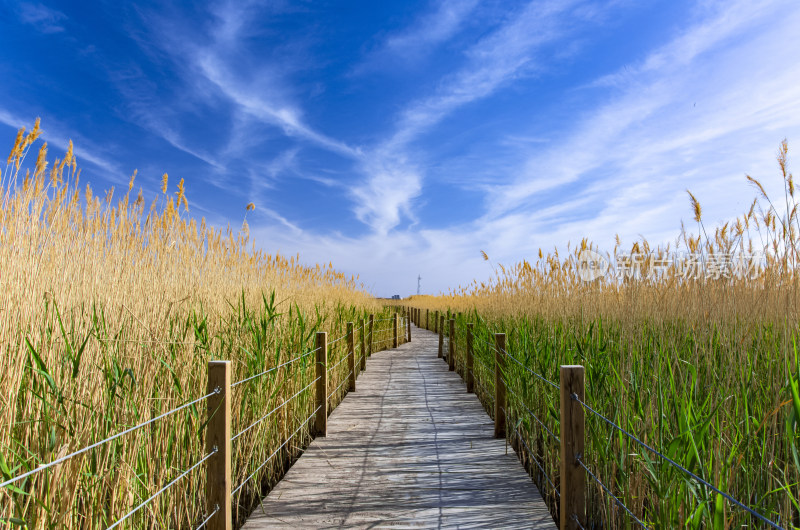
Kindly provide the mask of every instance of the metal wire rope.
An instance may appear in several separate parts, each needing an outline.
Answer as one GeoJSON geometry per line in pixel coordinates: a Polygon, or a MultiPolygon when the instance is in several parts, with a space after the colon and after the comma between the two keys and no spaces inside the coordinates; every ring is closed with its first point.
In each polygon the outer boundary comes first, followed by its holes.
{"type": "Polygon", "coordinates": [[[41,465],[34,469],[18,476],[0,483],[0,489],[18,481],[59,464],[74,457],[89,451],[124,435],[135,431],[177,412],[200,402],[222,391],[218,386],[211,392],[203,396],[135,426],[65,456],[57,459],[49,463],[41,465]]]}
{"type": "Polygon", "coordinates": [[[571,396],[573,400],[577,401],[585,408],[611,426],[615,428],[640,445],[692,478],[725,498],[737,506],[743,509],[763,522],[776,530],[781,530],[780,526],[742,503],[690,471],[659,451],[644,442],[595,410],[578,397],[574,392],[571,396]]]}
{"type": "Polygon", "coordinates": [[[618,505],[622,508],[643,528],[648,529],[648,527],[632,513],[632,511],[601,482],[584,463],[581,456],[576,456],[576,460],[581,466],[591,477],[596,483],[600,485],[605,492],[613,498],[618,505]]]}
{"type": "Polygon", "coordinates": [[[321,349],[321,347],[317,348],[281,364],[249,377],[231,384],[231,389],[239,385],[277,370],[282,367],[293,363],[304,358],[321,349]]]}
{"type": "Polygon", "coordinates": [[[106,529],[111,530],[119,525],[143,507],[150,503],[154,499],[173,485],[186,476],[192,471],[198,467],[209,458],[218,452],[216,446],[211,452],[166,485],[135,508],[106,529]]]}
{"type": "Polygon", "coordinates": [[[303,427],[320,409],[321,405],[313,411],[311,415],[302,422],[296,431],[285,441],[249,476],[236,488],[232,491],[232,495],[236,494],[246,484],[270,461],[303,427]]]}
{"type": "Polygon", "coordinates": [[[276,407],[269,412],[235,435],[230,439],[233,441],[257,425],[290,402],[298,396],[309,388],[318,381],[319,381],[320,377],[317,378],[284,402],[280,405],[276,407]]]}

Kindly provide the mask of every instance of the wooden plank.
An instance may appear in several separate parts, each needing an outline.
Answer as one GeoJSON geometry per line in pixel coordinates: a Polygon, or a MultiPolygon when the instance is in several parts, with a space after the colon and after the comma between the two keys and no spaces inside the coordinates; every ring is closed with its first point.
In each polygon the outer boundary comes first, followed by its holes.
{"type": "Polygon", "coordinates": [[[467,344],[466,365],[464,377],[466,382],[467,393],[473,393],[474,391],[473,357],[473,341],[474,323],[467,323],[467,344]]]}
{"type": "Polygon", "coordinates": [[[495,432],[495,437],[500,438],[505,438],[506,432],[506,414],[505,410],[506,404],[506,391],[504,375],[505,369],[505,356],[506,334],[496,333],[495,336],[495,432]]]}
{"type": "Polygon", "coordinates": [[[300,458],[254,512],[244,526],[244,530],[257,530],[269,528],[416,528],[447,527],[470,528],[555,528],[555,524],[538,491],[505,441],[493,438],[493,423],[475,396],[464,392],[460,377],[437,359],[437,334],[416,328],[414,342],[401,345],[398,349],[377,353],[368,359],[369,369],[359,378],[359,391],[348,395],[329,417],[327,437],[315,439],[300,458]]]}
{"type": "Polygon", "coordinates": [[[574,393],[581,400],[585,400],[584,391],[584,367],[575,365],[561,365],[560,370],[560,389],[561,457],[560,461],[561,483],[560,513],[567,515],[562,517],[560,526],[562,530],[574,530],[586,526],[586,501],[585,497],[586,479],[584,470],[578,462],[578,454],[582,459],[584,450],[584,411],[582,405],[571,397],[574,393]]]}
{"type": "Polygon", "coordinates": [[[447,362],[448,360],[449,371],[455,371],[455,346],[456,342],[455,327],[455,320],[450,318],[449,322],[448,343],[448,355],[447,362]]]}
{"type": "Polygon", "coordinates": [[[231,497],[232,486],[231,435],[231,361],[209,361],[208,367],[207,393],[216,392],[207,399],[207,409],[208,419],[206,435],[206,452],[218,451],[207,461],[206,499],[208,514],[219,508],[216,516],[209,521],[208,528],[214,530],[231,530],[233,520],[231,497]]]}
{"type": "Polygon", "coordinates": [[[356,390],[356,377],[357,375],[356,370],[354,346],[354,322],[347,322],[347,344],[348,352],[347,350],[349,375],[349,391],[352,392],[356,390]]]}
{"type": "Polygon", "coordinates": [[[317,410],[315,420],[315,435],[323,437],[326,436],[327,430],[327,354],[328,350],[327,339],[327,332],[316,332],[316,380],[317,380],[315,392],[317,410]]]}
{"type": "Polygon", "coordinates": [[[366,370],[366,358],[367,356],[365,348],[365,322],[364,318],[359,319],[360,327],[360,331],[359,335],[360,341],[360,352],[361,356],[360,361],[360,371],[366,370]]]}

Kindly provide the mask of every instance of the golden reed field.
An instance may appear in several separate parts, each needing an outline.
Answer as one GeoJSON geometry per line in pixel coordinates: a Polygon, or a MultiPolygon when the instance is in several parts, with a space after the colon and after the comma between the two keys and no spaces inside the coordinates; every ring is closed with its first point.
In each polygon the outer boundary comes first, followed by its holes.
{"type": "MultiPolygon", "coordinates": [[[[346,277],[328,265],[302,266],[297,258],[266,254],[251,245],[245,221],[241,230],[219,230],[189,216],[183,180],[172,187],[165,173],[160,194],[152,198],[136,186],[135,171],[127,188],[96,196],[88,182],[83,184],[71,146],[63,158],[49,161],[47,144],[36,140],[40,132],[38,120],[31,132],[20,131],[1,177],[0,243],[0,483],[205,395],[207,362],[212,359],[232,360],[234,382],[313,349],[315,331],[328,331],[330,340],[345,333],[345,323],[383,310],[355,279],[346,277]]],[[[0,490],[0,526],[38,528],[106,528],[204,455],[205,403],[201,403],[0,490]]],[[[313,355],[276,373],[235,388],[233,430],[237,432],[311,382],[313,355]]],[[[203,473],[192,473],[125,522],[129,528],[193,528],[205,515],[203,473]]],[[[265,422],[238,438],[233,445],[234,482],[239,484],[286,439],[288,431],[309,415],[312,406],[306,393],[282,409],[275,422],[265,422]]],[[[236,498],[240,518],[308,438],[305,430],[274,464],[261,469],[236,498]]],[[[344,376],[335,371],[328,385],[334,389],[344,376]]],[[[341,349],[331,348],[331,362],[344,355],[341,349]]]]}
{"type": "MultiPolygon", "coordinates": [[[[585,365],[587,405],[782,528],[800,527],[800,455],[798,451],[800,412],[798,349],[798,265],[800,261],[800,224],[794,179],[788,168],[788,144],[784,140],[777,151],[778,172],[785,195],[770,198],[758,178],[745,177],[757,195],[746,212],[719,227],[705,226],[700,201],[689,191],[688,202],[693,219],[690,228],[681,223],[679,238],[668,245],[650,245],[644,238],[623,249],[619,238],[610,254],[618,256],[616,272],[587,282],[580,275],[581,255],[588,249],[605,254],[585,239],[562,255],[539,251],[538,260],[508,267],[490,262],[496,273],[493,281],[477,283],[439,297],[417,296],[406,302],[412,306],[456,314],[458,350],[464,352],[466,323],[475,322],[476,376],[483,386],[477,390],[491,415],[493,333],[507,333],[507,352],[520,362],[507,362],[510,428],[517,446],[558,519],[557,487],[559,471],[559,445],[530,414],[534,414],[558,436],[559,392],[529,372],[533,371],[558,384],[560,364],[585,365]]],[[[668,464],[595,415],[586,412],[586,465],[645,525],[655,528],[712,528],[767,527],[764,523],[668,464]]],[[[629,528],[639,526],[593,479],[589,479],[588,518],[605,528],[629,528]]]]}
{"type": "MultiPolygon", "coordinates": [[[[0,483],[201,397],[206,389],[206,364],[211,359],[231,359],[237,381],[313,349],[315,331],[328,331],[331,338],[343,335],[346,322],[387,311],[358,282],[335,271],[331,265],[303,266],[298,260],[256,250],[246,228],[219,230],[191,217],[183,181],[171,187],[167,174],[155,199],[136,187],[135,172],[127,188],[97,195],[82,181],[72,150],[50,162],[37,123],[29,133],[21,129],[0,180],[0,374],[0,483]]],[[[562,254],[539,252],[538,260],[507,266],[493,263],[495,278],[438,296],[413,297],[402,304],[457,315],[457,351],[465,351],[465,323],[475,322],[478,393],[491,415],[491,333],[506,332],[508,353],[520,362],[507,364],[509,430],[513,443],[558,519],[559,451],[551,436],[559,434],[559,393],[530,371],[557,383],[559,364],[582,364],[586,370],[586,402],[614,422],[781,527],[800,527],[798,429],[800,398],[797,345],[800,226],[785,141],[776,156],[785,196],[769,197],[758,179],[748,177],[756,195],[749,211],[721,226],[705,226],[699,200],[688,194],[693,220],[670,245],[651,245],[644,239],[624,248],[637,259],[639,274],[584,281],[579,268],[584,252],[602,250],[585,239],[562,254]],[[730,255],[743,256],[744,273],[695,274],[684,258],[696,256],[705,268],[730,255]],[[552,434],[531,419],[529,412],[540,417],[552,434]]],[[[0,490],[0,525],[10,528],[106,528],[203,457],[205,407],[193,406],[0,490]]],[[[746,512],[664,462],[597,417],[587,414],[585,463],[640,521],[653,528],[728,528],[764,526],[746,512]]],[[[239,521],[309,438],[306,430],[271,465],[256,469],[312,411],[311,400],[300,391],[313,379],[311,356],[235,389],[233,430],[237,432],[271,408],[298,394],[274,419],[242,434],[234,443],[234,484],[257,474],[235,498],[239,521]]],[[[126,522],[128,528],[194,528],[204,517],[202,473],[190,474],[126,522]]],[[[589,516],[597,528],[631,528],[637,524],[599,485],[589,479],[589,516]]],[[[345,376],[336,372],[329,384],[334,389],[345,376]]],[[[342,358],[341,348],[331,348],[332,363],[342,358]]],[[[617,270],[634,262],[627,257],[616,262],[617,270]]],[[[610,255],[624,249],[619,239],[610,255]]]]}

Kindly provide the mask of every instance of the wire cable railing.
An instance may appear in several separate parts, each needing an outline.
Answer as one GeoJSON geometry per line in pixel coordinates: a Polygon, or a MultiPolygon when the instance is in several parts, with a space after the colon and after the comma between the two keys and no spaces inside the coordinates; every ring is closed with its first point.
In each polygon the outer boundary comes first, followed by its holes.
{"type": "Polygon", "coordinates": [[[769,526],[777,530],[781,530],[782,527],[757,512],[697,475],[646,443],[625,429],[595,410],[578,397],[578,395],[573,393],[570,397],[579,403],[588,411],[635,442],[675,468],[679,470],[697,482],[717,493],[732,503],[750,514],[769,526]]]}
{"type": "Polygon", "coordinates": [[[342,358],[333,365],[327,368],[327,371],[330,372],[334,370],[342,363],[346,360],[348,359],[348,355],[343,355],[342,358]]]}
{"type": "Polygon", "coordinates": [[[487,341],[476,335],[473,335],[473,340],[475,340],[479,342],[484,344],[486,346],[491,350],[496,351],[496,345],[488,341],[487,341]]]}
{"type": "Polygon", "coordinates": [[[200,530],[206,527],[206,526],[210,521],[219,511],[219,505],[215,505],[215,509],[206,517],[204,519],[201,523],[195,530],[200,530]]]}
{"type": "Polygon", "coordinates": [[[507,386],[507,392],[511,395],[515,396],[520,404],[525,410],[535,421],[541,425],[552,438],[556,443],[560,444],[560,438],[535,414],[528,408],[521,396],[517,393],[507,386]]]}
{"type": "Polygon", "coordinates": [[[590,469],[584,463],[581,455],[576,455],[575,460],[602,489],[610,496],[614,499],[615,503],[619,506],[640,526],[646,530],[649,528],[638,518],[632,512],[618,497],[614,495],[606,485],[602,483],[590,469]]]}
{"type": "Polygon", "coordinates": [[[239,385],[250,381],[272,372],[276,371],[282,367],[289,365],[304,358],[321,349],[321,346],[315,349],[298,356],[292,359],[281,364],[236,382],[231,384],[232,389],[233,388],[239,385]]]}
{"type": "MultiPolygon", "coordinates": [[[[179,474],[167,483],[161,482],[153,486],[159,489],[138,504],[106,529],[111,530],[124,524],[137,514],[154,515],[153,509],[142,510],[163,494],[205,463],[208,463],[208,478],[228,473],[227,481],[231,470],[219,470],[218,460],[210,460],[213,456],[230,451],[230,443],[235,441],[289,405],[295,402],[304,393],[309,391],[323,377],[327,378],[327,372],[338,367],[349,355],[344,356],[335,364],[319,375],[321,366],[317,368],[317,377],[312,381],[234,435],[230,436],[231,402],[234,395],[231,391],[235,388],[298,362],[320,351],[323,345],[302,354],[287,354],[291,359],[230,384],[231,365],[229,361],[209,361],[209,387],[214,389],[204,395],[108,437],[13,477],[7,473],[4,481],[0,483],[0,490],[10,486],[10,493],[25,494],[21,488],[26,489],[24,485],[17,487],[13,485],[41,472],[45,471],[136,431],[190,408],[214,396],[220,396],[213,407],[209,404],[208,421],[201,427],[208,430],[207,436],[218,436],[223,432],[227,434],[226,446],[216,446],[207,454],[183,471],[176,469],[179,474]],[[219,419],[220,410],[224,420],[219,419]]],[[[352,369],[330,396],[317,396],[317,407],[281,445],[248,476],[232,493],[238,493],[276,456],[281,449],[285,448],[324,406],[320,399],[329,399],[340,391],[353,375],[352,369]]],[[[214,517],[231,517],[229,502],[214,502],[214,498],[208,497],[214,507],[212,511],[194,515],[200,522],[196,529],[206,528],[214,517]]],[[[360,333],[361,350],[359,359],[363,362],[366,355],[365,333],[366,321],[362,320],[361,325],[327,344],[331,346],[347,338],[354,338],[356,332],[360,333]]],[[[372,338],[383,333],[391,334],[393,330],[391,326],[383,330],[370,327],[369,346],[375,345],[372,338]]],[[[411,328],[410,321],[407,317],[395,318],[378,319],[378,322],[393,320],[402,325],[405,332],[411,328]]],[[[407,335],[398,333],[376,344],[382,344],[393,340],[406,341],[407,335]]],[[[189,341],[183,343],[173,342],[170,344],[199,344],[201,341],[189,341]]]]}
{"type": "Polygon", "coordinates": [[[274,408],[269,412],[232,437],[230,441],[233,441],[253,428],[262,422],[273,414],[292,401],[302,393],[308,389],[318,381],[321,379],[318,376],[316,379],[278,406],[274,408]]]}
{"type": "Polygon", "coordinates": [[[474,370],[473,373],[473,379],[475,383],[492,402],[493,404],[495,401],[494,393],[489,391],[480,381],[477,377],[474,377],[474,370]]]}
{"type": "Polygon", "coordinates": [[[208,398],[221,392],[221,388],[215,388],[213,391],[203,396],[144,422],[81,449],[50,462],[46,464],[43,464],[32,470],[0,483],[0,489],[15,483],[28,477],[62,463],[76,456],[80,455],[125,435],[136,431],[144,427],[194,405],[208,398]]]}
{"type": "Polygon", "coordinates": [[[549,484],[552,490],[560,500],[560,491],[555,485],[552,480],[546,472],[542,465],[539,463],[538,458],[534,454],[525,440],[523,436],[521,436],[517,432],[517,438],[523,445],[527,451],[531,460],[533,461],[549,484]]]}
{"type": "Polygon", "coordinates": [[[352,369],[344,378],[342,382],[327,396],[327,399],[329,399],[337,393],[344,385],[345,384],[349,382],[349,377],[353,374],[352,369]]]}
{"type": "Polygon", "coordinates": [[[209,454],[205,456],[188,469],[182,473],[147,499],[125,515],[120,519],[107,528],[107,530],[111,530],[115,528],[152,501],[171,487],[180,480],[186,476],[192,471],[198,467],[212,456],[218,452],[216,446],[209,454]]]}
{"type": "Polygon", "coordinates": [[[542,375],[536,372],[528,367],[516,358],[510,354],[505,350],[500,350],[508,358],[509,358],[525,370],[539,379],[557,390],[561,390],[560,389],[559,385],[551,381],[542,375]]]}
{"type": "Polygon", "coordinates": [[[473,359],[479,361],[479,363],[486,371],[490,373],[494,373],[494,363],[490,363],[482,358],[481,356],[477,355],[473,355],[473,359]]]}
{"type": "MultiPolygon", "coordinates": [[[[519,435],[518,431],[515,428],[515,432],[517,439],[521,441],[527,450],[529,455],[534,462],[540,470],[547,481],[560,499],[560,493],[557,489],[547,473],[542,466],[538,463],[538,459],[534,455],[525,441],[523,437],[519,435]]],[[[509,416],[506,408],[501,406],[501,411],[502,409],[504,415],[509,416]]]]}
{"type": "Polygon", "coordinates": [[[328,341],[328,345],[329,347],[338,342],[346,338],[347,338],[348,334],[344,334],[336,339],[329,342],[328,341]]]}
{"type": "Polygon", "coordinates": [[[288,444],[307,423],[314,417],[321,407],[317,407],[300,425],[294,432],[294,433],[285,440],[276,450],[272,452],[270,456],[260,464],[258,468],[251,474],[238,486],[232,491],[232,495],[234,495],[240,491],[268,462],[284,447],[288,444]]]}

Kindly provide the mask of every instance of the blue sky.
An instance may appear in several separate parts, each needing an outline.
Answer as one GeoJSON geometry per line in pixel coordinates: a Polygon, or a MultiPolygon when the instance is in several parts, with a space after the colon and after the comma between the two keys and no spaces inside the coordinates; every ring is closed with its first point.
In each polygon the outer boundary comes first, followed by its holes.
{"type": "Polygon", "coordinates": [[[603,249],[612,250],[616,233],[628,244],[643,235],[652,243],[676,239],[682,219],[691,219],[685,188],[690,188],[703,205],[706,224],[721,223],[745,211],[754,195],[743,176],[751,173],[778,197],[783,192],[774,159],[780,140],[789,139],[790,158],[800,139],[800,4],[795,0],[758,1],[560,0],[556,1],[250,2],[0,2],[0,140],[10,149],[17,128],[39,117],[54,155],[73,139],[84,180],[91,182],[95,192],[125,184],[135,168],[147,198],[157,194],[163,172],[186,182],[191,214],[219,226],[241,226],[247,202],[257,206],[247,217],[256,244],[270,252],[297,253],[308,263],[332,261],[338,269],[355,274],[377,295],[413,294],[420,273],[423,292],[432,294],[492,276],[492,268],[478,253],[484,249],[494,262],[513,263],[588,236],[603,249]]]}

